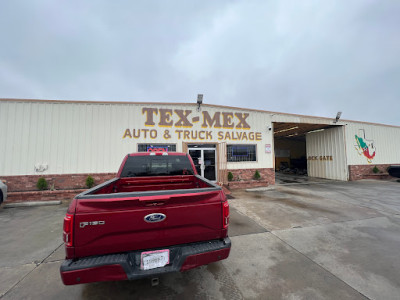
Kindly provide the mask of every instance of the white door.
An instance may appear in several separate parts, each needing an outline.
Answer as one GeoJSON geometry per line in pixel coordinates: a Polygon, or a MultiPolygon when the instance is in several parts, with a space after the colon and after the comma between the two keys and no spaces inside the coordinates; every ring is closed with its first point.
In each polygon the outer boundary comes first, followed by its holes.
{"type": "Polygon", "coordinates": [[[308,176],[315,177],[348,181],[348,172],[345,149],[345,145],[344,126],[338,126],[336,127],[317,132],[306,134],[307,172],[308,170],[308,176]]]}
{"type": "Polygon", "coordinates": [[[188,148],[189,154],[192,158],[198,173],[198,174],[207,179],[214,182],[217,180],[216,175],[217,170],[216,159],[216,148],[188,148]]]}

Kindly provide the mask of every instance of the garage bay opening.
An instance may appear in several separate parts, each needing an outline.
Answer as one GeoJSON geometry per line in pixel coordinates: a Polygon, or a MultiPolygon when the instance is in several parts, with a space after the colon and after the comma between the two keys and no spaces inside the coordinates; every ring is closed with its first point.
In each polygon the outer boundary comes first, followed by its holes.
{"type": "Polygon", "coordinates": [[[275,163],[276,179],[277,183],[283,183],[298,182],[307,176],[312,177],[342,180],[347,180],[348,174],[345,155],[344,126],[325,124],[293,123],[278,122],[274,122],[274,143],[275,163]]]}

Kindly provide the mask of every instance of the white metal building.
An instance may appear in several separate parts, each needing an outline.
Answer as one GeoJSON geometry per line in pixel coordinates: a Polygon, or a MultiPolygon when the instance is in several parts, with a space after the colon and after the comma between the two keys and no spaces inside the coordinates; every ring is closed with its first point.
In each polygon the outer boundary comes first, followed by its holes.
{"type": "Polygon", "coordinates": [[[362,178],[376,165],[383,170],[390,164],[400,164],[400,127],[351,121],[296,115],[222,106],[173,103],[147,103],[31,100],[13,99],[0,99],[0,126],[3,141],[0,145],[0,179],[5,178],[9,183],[18,180],[18,176],[30,177],[35,181],[38,176],[63,175],[70,177],[75,174],[107,174],[116,172],[124,156],[128,153],[154,150],[186,152],[191,153],[200,174],[211,180],[226,183],[227,172],[234,174],[234,182],[244,182],[248,184],[275,184],[275,169],[298,164],[306,168],[309,176],[342,180],[362,178]],[[261,182],[252,180],[256,170],[261,174],[261,182]]]}

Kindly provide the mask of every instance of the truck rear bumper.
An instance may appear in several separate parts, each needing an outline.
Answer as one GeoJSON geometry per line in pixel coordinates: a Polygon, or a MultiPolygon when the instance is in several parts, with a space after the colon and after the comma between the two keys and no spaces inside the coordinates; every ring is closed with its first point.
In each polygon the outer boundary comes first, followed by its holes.
{"type": "Polygon", "coordinates": [[[215,240],[161,248],[170,250],[170,263],[164,267],[147,270],[140,269],[141,261],[141,253],[144,251],[159,249],[149,249],[131,252],[87,257],[76,260],[65,260],[60,268],[61,277],[64,284],[69,285],[84,283],[104,281],[131,280],[155,276],[171,272],[180,271],[184,271],[227,258],[229,254],[231,246],[231,242],[228,237],[221,240],[215,240]]]}

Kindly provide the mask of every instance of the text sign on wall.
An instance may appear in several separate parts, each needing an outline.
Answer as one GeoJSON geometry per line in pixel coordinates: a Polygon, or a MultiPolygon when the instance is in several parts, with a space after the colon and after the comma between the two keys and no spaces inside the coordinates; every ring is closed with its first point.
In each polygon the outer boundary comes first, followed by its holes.
{"type": "Polygon", "coordinates": [[[322,156],[322,155],[320,156],[308,156],[307,160],[312,161],[333,161],[333,156],[324,156],[326,155],[322,156]]]}
{"type": "Polygon", "coordinates": [[[161,137],[166,140],[173,138],[180,140],[211,140],[252,141],[258,141],[262,140],[262,136],[261,132],[257,132],[251,131],[251,127],[247,120],[250,114],[239,112],[216,112],[212,115],[207,111],[202,111],[200,116],[192,116],[192,110],[170,109],[163,109],[143,107],[142,114],[145,117],[144,128],[138,128],[130,129],[128,128],[124,131],[123,138],[143,139],[148,138],[155,139],[161,137]],[[202,130],[190,130],[200,121],[202,130]],[[214,131],[214,129],[226,129],[223,131],[214,131]],[[151,130],[147,127],[153,127],[151,130]]]}
{"type": "Polygon", "coordinates": [[[265,153],[271,153],[271,144],[266,144],[265,147],[265,153]]]}

